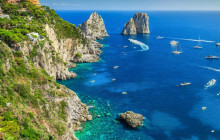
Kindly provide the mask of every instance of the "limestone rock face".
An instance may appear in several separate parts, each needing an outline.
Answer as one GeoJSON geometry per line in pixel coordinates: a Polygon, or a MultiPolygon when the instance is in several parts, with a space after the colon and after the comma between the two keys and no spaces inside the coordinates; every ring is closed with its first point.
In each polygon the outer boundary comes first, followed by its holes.
{"type": "Polygon", "coordinates": [[[126,35],[131,34],[132,35],[133,34],[137,34],[136,28],[133,18],[131,18],[125,25],[123,30],[122,33],[122,34],[126,35]]]}
{"type": "Polygon", "coordinates": [[[95,12],[91,14],[88,20],[84,22],[80,25],[79,26],[79,27],[83,32],[86,37],[88,36],[93,38],[94,39],[100,39],[104,37],[108,37],[107,31],[106,31],[104,22],[101,16],[96,13],[98,12],[95,12]]]}
{"type": "Polygon", "coordinates": [[[145,13],[136,13],[132,19],[131,19],[125,24],[123,29],[122,32],[123,35],[127,35],[131,34],[129,35],[136,34],[146,34],[150,33],[149,26],[149,16],[145,13]]]}
{"type": "Polygon", "coordinates": [[[127,124],[133,128],[135,128],[142,125],[144,117],[140,114],[135,113],[131,111],[126,111],[128,112],[122,113],[120,115],[120,119],[125,120],[127,124]]]}

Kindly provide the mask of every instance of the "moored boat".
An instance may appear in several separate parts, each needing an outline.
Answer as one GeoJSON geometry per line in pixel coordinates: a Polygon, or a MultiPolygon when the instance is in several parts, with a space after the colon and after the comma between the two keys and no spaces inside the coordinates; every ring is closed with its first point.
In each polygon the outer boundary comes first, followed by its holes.
{"type": "Polygon", "coordinates": [[[216,46],[220,46],[220,43],[216,43],[216,46]]]}
{"type": "Polygon", "coordinates": [[[165,37],[159,36],[155,39],[163,39],[165,37]]]}
{"type": "Polygon", "coordinates": [[[180,86],[187,86],[192,84],[189,82],[183,82],[185,83],[181,83],[180,86]]]}
{"type": "Polygon", "coordinates": [[[198,43],[199,41],[198,45],[193,47],[195,49],[201,49],[202,47],[201,40],[200,42],[200,38],[199,36],[199,40],[198,43]]]}
{"type": "Polygon", "coordinates": [[[173,40],[173,41],[170,42],[170,45],[177,45],[178,43],[178,42],[173,40]]]}
{"type": "Polygon", "coordinates": [[[180,45],[179,46],[179,51],[176,45],[176,51],[171,52],[174,54],[181,54],[182,52],[180,45]]]}
{"type": "Polygon", "coordinates": [[[219,59],[219,57],[217,56],[210,55],[206,57],[204,58],[206,59],[219,59]]]}

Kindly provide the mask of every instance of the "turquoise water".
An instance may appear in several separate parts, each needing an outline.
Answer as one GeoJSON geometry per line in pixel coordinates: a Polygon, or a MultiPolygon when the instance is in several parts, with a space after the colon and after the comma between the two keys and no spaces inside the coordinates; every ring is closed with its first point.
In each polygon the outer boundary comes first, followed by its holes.
{"type": "MultiPolygon", "coordinates": [[[[220,96],[218,96],[220,84],[220,60],[208,60],[204,59],[205,56],[212,55],[220,56],[220,47],[215,46],[215,41],[220,41],[220,20],[219,16],[220,12],[156,12],[147,12],[150,17],[150,25],[151,35],[145,35],[123,36],[120,33],[125,22],[129,20],[135,12],[113,11],[99,11],[105,22],[107,30],[110,36],[99,42],[104,45],[100,63],[94,63],[78,64],[76,68],[70,69],[78,74],[78,78],[60,82],[76,92],[85,104],[96,106],[90,110],[94,120],[82,124],[83,130],[76,132],[77,137],[83,140],[103,139],[134,140],[138,139],[143,140],[149,139],[162,140],[208,140],[220,139],[220,96]],[[119,113],[124,112],[129,110],[143,114],[145,118],[143,127],[134,130],[121,123],[117,120],[119,113]],[[183,53],[179,55],[173,55],[171,52],[176,48],[168,44],[172,40],[179,41],[182,49],[183,53]],[[203,49],[192,49],[198,42],[184,39],[192,39],[197,40],[200,36],[201,40],[214,41],[214,42],[202,42],[203,49]],[[129,41],[130,38],[144,43],[149,46],[149,50],[142,51],[142,47],[129,41]],[[216,84],[208,89],[204,89],[204,85],[213,78],[217,80],[216,84]],[[191,82],[191,86],[181,87],[175,87],[182,82],[191,82]],[[155,39],[158,35],[166,38],[159,40],[155,39]],[[121,92],[127,92],[127,95],[122,95],[121,92]],[[201,107],[208,107],[202,111],[201,107]],[[117,69],[112,68],[119,65],[117,69]],[[112,78],[117,80],[112,82],[112,78]]],[[[68,21],[77,25],[86,20],[91,13],[90,11],[58,11],[58,14],[68,21]]]]}

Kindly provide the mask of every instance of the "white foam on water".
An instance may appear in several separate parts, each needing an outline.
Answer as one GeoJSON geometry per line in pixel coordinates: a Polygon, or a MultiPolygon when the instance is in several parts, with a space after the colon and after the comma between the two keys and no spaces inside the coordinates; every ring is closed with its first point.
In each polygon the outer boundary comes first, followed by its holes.
{"type": "Polygon", "coordinates": [[[202,40],[190,39],[180,38],[166,37],[167,38],[171,39],[184,40],[188,41],[201,42],[214,43],[216,42],[214,41],[202,40]]]}
{"type": "Polygon", "coordinates": [[[137,40],[132,39],[128,39],[129,41],[137,45],[141,46],[142,50],[139,51],[144,51],[149,50],[149,46],[137,40]]]}
{"type": "Polygon", "coordinates": [[[200,66],[200,67],[214,71],[219,72],[220,72],[220,69],[212,68],[213,67],[200,66]]]}

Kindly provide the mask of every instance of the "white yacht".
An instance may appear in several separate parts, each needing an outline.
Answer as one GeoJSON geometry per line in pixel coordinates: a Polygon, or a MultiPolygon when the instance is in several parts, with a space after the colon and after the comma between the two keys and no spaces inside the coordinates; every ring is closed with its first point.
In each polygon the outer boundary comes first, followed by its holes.
{"type": "Polygon", "coordinates": [[[177,45],[178,43],[178,42],[173,40],[173,41],[170,42],[170,45],[177,45]]]}

